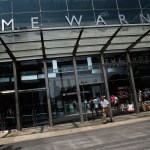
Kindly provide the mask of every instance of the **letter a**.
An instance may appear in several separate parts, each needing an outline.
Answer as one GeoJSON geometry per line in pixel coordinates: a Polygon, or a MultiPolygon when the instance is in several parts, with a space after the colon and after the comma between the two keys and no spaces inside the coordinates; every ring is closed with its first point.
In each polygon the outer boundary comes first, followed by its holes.
{"type": "Polygon", "coordinates": [[[104,23],[102,24],[106,25],[106,23],[103,18],[99,15],[97,21],[96,25],[99,25],[99,23],[104,23]]]}

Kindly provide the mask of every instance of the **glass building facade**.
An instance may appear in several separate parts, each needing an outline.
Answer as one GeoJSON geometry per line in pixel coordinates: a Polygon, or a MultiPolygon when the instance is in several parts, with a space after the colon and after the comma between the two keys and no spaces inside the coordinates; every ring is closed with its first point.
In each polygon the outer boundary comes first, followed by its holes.
{"type": "Polygon", "coordinates": [[[150,2],[147,0],[132,0],[132,4],[129,0],[35,0],[6,0],[0,2],[0,96],[0,116],[1,130],[16,128],[20,130],[23,128],[44,125],[51,125],[71,121],[84,121],[88,119],[87,114],[90,116],[91,112],[87,109],[87,105],[91,98],[98,97],[105,95],[110,102],[113,115],[117,115],[130,113],[129,107],[132,107],[130,112],[139,112],[148,110],[147,106],[142,104],[150,101],[150,71],[149,67],[150,59],[150,27],[148,23],[150,22],[150,2]],[[118,101],[117,103],[113,101],[113,97],[117,97],[118,101]]]}

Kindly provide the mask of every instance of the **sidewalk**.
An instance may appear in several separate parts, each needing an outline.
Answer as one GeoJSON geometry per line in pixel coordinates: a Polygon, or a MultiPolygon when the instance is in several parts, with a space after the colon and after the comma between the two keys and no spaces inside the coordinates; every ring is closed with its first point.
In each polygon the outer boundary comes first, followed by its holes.
{"type": "Polygon", "coordinates": [[[15,131],[9,131],[11,132],[5,131],[0,133],[0,145],[3,144],[7,144],[25,141],[38,139],[41,138],[45,138],[57,136],[70,134],[82,132],[89,131],[97,129],[106,128],[116,126],[133,123],[143,121],[150,120],[150,112],[148,111],[149,112],[145,112],[138,114],[126,115],[122,116],[118,116],[114,117],[114,121],[113,123],[103,124],[101,119],[97,119],[93,121],[87,121],[83,123],[77,122],[64,124],[58,125],[52,127],[46,126],[23,129],[22,131],[13,130],[15,131]]]}

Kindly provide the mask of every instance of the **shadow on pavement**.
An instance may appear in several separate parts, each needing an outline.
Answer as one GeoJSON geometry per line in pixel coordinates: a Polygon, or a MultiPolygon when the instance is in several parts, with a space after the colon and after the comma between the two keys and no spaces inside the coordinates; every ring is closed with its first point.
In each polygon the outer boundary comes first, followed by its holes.
{"type": "Polygon", "coordinates": [[[7,146],[3,145],[0,145],[0,149],[3,150],[19,150],[23,148],[20,147],[15,147],[15,148],[11,145],[7,146]]]}

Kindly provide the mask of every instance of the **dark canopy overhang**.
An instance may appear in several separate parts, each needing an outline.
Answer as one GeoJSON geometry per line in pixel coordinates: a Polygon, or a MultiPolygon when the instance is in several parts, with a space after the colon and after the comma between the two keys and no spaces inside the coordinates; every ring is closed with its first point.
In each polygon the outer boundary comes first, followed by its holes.
{"type": "Polygon", "coordinates": [[[57,28],[39,29],[35,29],[11,31],[0,32],[0,60],[1,62],[5,61],[9,61],[16,60],[16,61],[33,59],[51,58],[61,57],[74,56],[88,55],[104,53],[128,52],[139,51],[150,50],[150,24],[134,24],[136,25],[108,26],[101,26],[83,27],[57,28]]]}

